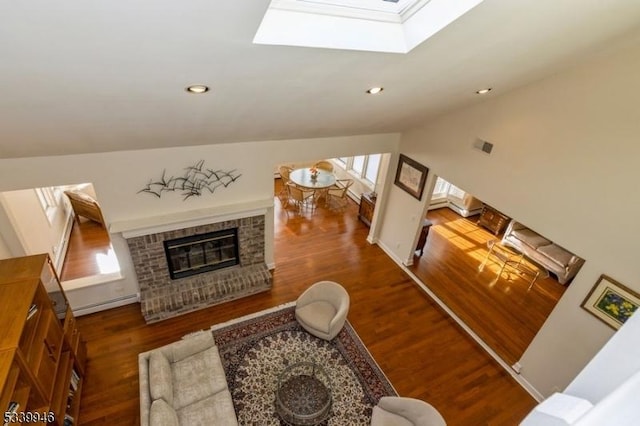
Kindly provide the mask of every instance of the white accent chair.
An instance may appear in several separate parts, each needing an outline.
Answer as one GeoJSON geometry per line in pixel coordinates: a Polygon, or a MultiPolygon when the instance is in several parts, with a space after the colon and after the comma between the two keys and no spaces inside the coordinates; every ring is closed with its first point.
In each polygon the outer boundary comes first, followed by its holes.
{"type": "Polygon", "coordinates": [[[332,340],[340,331],[343,327],[345,323],[349,308],[350,300],[348,293],[340,284],[330,281],[321,281],[314,284],[302,293],[296,302],[295,315],[297,320],[304,329],[315,336],[328,341],[332,340]]]}
{"type": "Polygon", "coordinates": [[[431,405],[421,400],[404,397],[382,397],[373,409],[371,426],[446,426],[446,422],[439,412],[431,405]]]}

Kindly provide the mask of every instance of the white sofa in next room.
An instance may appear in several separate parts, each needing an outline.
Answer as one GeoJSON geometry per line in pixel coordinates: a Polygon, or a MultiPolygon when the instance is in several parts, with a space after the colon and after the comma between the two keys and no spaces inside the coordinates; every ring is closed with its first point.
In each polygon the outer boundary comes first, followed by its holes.
{"type": "Polygon", "coordinates": [[[511,247],[522,253],[529,258],[556,275],[559,282],[564,285],[568,284],[577,273],[583,264],[584,260],[535,232],[519,222],[512,220],[509,224],[503,236],[502,243],[511,247]]]}

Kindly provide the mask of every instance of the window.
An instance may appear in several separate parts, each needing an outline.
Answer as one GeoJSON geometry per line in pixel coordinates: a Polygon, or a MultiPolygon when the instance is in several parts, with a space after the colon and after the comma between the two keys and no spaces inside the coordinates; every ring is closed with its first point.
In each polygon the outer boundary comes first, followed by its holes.
{"type": "Polygon", "coordinates": [[[342,157],[333,159],[335,162],[353,175],[371,185],[375,185],[381,160],[381,154],[372,154],[370,155],[363,155],[351,157],[342,157]]]}
{"type": "Polygon", "coordinates": [[[351,168],[356,174],[360,176],[363,174],[365,161],[365,156],[355,156],[357,157],[353,157],[353,160],[351,168]]]}
{"type": "Polygon", "coordinates": [[[433,192],[433,194],[432,198],[444,198],[448,194],[451,184],[445,180],[439,177],[438,176],[433,192]]]}
{"type": "Polygon", "coordinates": [[[57,208],[58,208],[60,200],[61,192],[60,188],[56,187],[45,187],[41,188],[35,188],[34,190],[39,200],[45,214],[50,223],[51,223],[55,214],[57,208]]]}
{"type": "Polygon", "coordinates": [[[375,154],[368,157],[367,165],[365,173],[365,179],[373,183],[375,183],[377,179],[378,170],[380,164],[381,154],[375,154]]]}
{"type": "Polygon", "coordinates": [[[449,194],[450,194],[461,199],[465,196],[466,193],[464,191],[452,184],[450,185],[449,194]]]}

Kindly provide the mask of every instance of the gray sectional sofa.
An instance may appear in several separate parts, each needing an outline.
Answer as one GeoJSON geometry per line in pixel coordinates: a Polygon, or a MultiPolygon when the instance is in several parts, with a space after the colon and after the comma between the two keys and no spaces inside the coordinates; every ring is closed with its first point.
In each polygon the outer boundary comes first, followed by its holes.
{"type": "Polygon", "coordinates": [[[564,285],[568,284],[577,273],[583,264],[584,260],[556,244],[516,221],[512,220],[509,224],[502,239],[502,243],[515,249],[556,275],[559,282],[564,285]]]}
{"type": "Polygon", "coordinates": [[[207,330],[186,337],[179,341],[139,355],[140,405],[140,426],[237,426],[238,424],[232,400],[218,351],[211,332],[207,330]]]}

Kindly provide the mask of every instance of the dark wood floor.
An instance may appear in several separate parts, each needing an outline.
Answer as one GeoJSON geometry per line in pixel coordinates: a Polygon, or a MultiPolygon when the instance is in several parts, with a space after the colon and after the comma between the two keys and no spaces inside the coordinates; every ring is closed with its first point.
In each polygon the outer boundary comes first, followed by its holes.
{"type": "Polygon", "coordinates": [[[500,266],[492,255],[481,273],[478,268],[488,254],[487,241],[502,238],[476,225],[477,217],[464,218],[446,207],[428,212],[427,216],[434,224],[430,230],[423,256],[414,258],[414,264],[411,269],[429,288],[503,359],[510,365],[518,361],[566,289],[552,277],[537,280],[530,291],[528,277],[523,277],[511,269],[507,269],[498,277],[500,266]]]}
{"type": "Polygon", "coordinates": [[[356,219],[357,207],[352,202],[345,213],[330,212],[320,207],[313,216],[299,216],[285,213],[276,198],[275,219],[275,256],[274,285],[271,291],[217,306],[151,325],[145,325],[137,304],[101,312],[78,318],[78,326],[87,343],[88,357],[86,380],[81,402],[80,424],[85,425],[137,425],[139,421],[138,377],[137,354],[179,339],[184,334],[243,315],[294,300],[308,286],[316,281],[326,279],[342,283],[351,295],[350,321],[399,394],[424,399],[438,408],[450,425],[517,425],[536,402],[427,296],[379,247],[366,242],[368,228],[356,219]]]}

